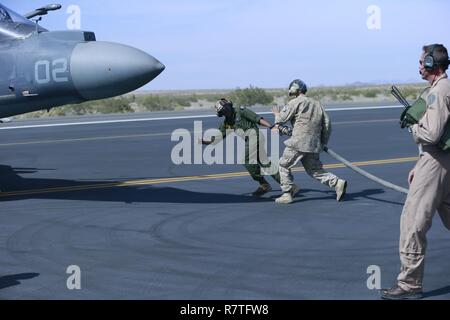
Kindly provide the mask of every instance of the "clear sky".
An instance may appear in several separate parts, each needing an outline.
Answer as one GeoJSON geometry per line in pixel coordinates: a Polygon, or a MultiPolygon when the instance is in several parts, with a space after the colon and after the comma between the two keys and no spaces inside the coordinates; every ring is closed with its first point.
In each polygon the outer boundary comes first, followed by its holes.
{"type": "MultiPolygon", "coordinates": [[[[285,88],[293,78],[301,78],[311,86],[324,85],[343,85],[358,82],[420,82],[418,63],[422,45],[436,42],[445,44],[450,50],[450,0],[318,0],[314,1],[294,0],[140,0],[52,0],[63,5],[63,9],[45,16],[40,25],[52,30],[66,29],[70,14],[65,11],[71,5],[77,5],[81,10],[81,29],[95,32],[99,41],[111,41],[131,45],[150,53],[166,65],[166,70],[144,89],[155,90],[208,89],[228,89],[252,85],[264,88],[285,88]]],[[[53,1],[0,0],[2,4],[20,13],[25,13],[53,1]]]]}

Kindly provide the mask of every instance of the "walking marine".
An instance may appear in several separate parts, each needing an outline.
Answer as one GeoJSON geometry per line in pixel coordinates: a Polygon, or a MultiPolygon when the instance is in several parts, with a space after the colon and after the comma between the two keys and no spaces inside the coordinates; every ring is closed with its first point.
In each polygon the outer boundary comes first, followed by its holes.
{"type": "MultiPolygon", "coordinates": [[[[201,140],[201,144],[208,145],[212,143],[217,143],[224,138],[231,132],[235,132],[245,140],[245,167],[253,179],[259,183],[259,188],[252,194],[255,196],[261,196],[273,189],[265,178],[262,171],[266,168],[271,168],[271,163],[267,157],[265,149],[264,137],[259,133],[258,124],[268,128],[273,127],[270,123],[260,116],[251,110],[244,107],[234,107],[232,102],[225,99],[220,99],[215,105],[217,116],[225,118],[219,129],[222,134],[221,139],[213,139],[210,141],[201,140]]],[[[278,183],[280,183],[280,177],[278,171],[271,176],[278,183]]]]}
{"type": "Polygon", "coordinates": [[[277,107],[273,108],[276,124],[282,124],[290,121],[293,127],[292,133],[292,137],[285,142],[286,147],[280,161],[279,167],[281,183],[282,196],[276,199],[276,202],[280,204],[293,203],[292,190],[298,187],[294,184],[291,170],[300,160],[308,174],[322,183],[336,190],[337,197],[337,201],[341,201],[345,195],[347,186],[347,182],[333,174],[325,171],[321,162],[319,154],[327,144],[331,134],[331,122],[320,102],[306,96],[307,88],[306,84],[302,81],[297,79],[291,82],[289,86],[289,96],[292,98],[286,106],[281,110],[277,107]]]}

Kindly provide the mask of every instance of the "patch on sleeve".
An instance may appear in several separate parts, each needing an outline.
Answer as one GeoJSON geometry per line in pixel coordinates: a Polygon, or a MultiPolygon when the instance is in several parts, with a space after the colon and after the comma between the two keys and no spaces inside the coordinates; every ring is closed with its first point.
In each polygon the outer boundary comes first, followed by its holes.
{"type": "Polygon", "coordinates": [[[289,107],[289,105],[285,105],[282,109],[282,110],[280,111],[284,113],[288,111],[289,107]]]}
{"type": "Polygon", "coordinates": [[[432,94],[428,96],[427,100],[427,104],[430,106],[431,106],[436,102],[436,98],[435,94],[432,94]]]}

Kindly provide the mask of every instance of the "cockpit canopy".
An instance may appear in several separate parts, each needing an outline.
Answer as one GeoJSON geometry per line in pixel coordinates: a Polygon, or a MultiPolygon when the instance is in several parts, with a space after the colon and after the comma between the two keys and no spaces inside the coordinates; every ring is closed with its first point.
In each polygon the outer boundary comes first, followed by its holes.
{"type": "MultiPolygon", "coordinates": [[[[0,4],[0,41],[11,39],[22,39],[26,38],[36,31],[36,24],[11,10],[0,4]]],[[[46,31],[44,28],[38,27],[38,31],[46,31]]]]}

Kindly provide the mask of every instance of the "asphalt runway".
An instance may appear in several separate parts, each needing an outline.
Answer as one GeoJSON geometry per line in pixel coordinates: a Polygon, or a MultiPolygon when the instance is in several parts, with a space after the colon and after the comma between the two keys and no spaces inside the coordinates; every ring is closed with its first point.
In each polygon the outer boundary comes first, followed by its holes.
{"type": "MultiPolygon", "coordinates": [[[[172,131],[179,128],[194,131],[193,121],[202,120],[204,129],[217,127],[220,120],[201,112],[39,120],[14,122],[0,127],[0,299],[264,299],[379,299],[378,291],[367,288],[368,268],[375,265],[381,269],[381,287],[391,287],[400,268],[398,253],[399,220],[405,195],[384,188],[341,166],[326,154],[321,156],[328,169],[350,182],[345,202],[337,203],[333,191],[315,181],[299,169],[294,175],[302,190],[292,205],[282,206],[273,203],[281,189],[271,180],[273,191],[258,200],[249,195],[257,186],[245,172],[243,165],[174,165],[170,153],[177,143],[170,140],[172,131]],[[74,264],[81,269],[81,290],[68,290],[66,269],[74,264]]],[[[399,109],[353,110],[329,112],[334,125],[330,148],[371,173],[407,188],[406,178],[418,152],[408,132],[398,127],[399,109]]],[[[430,231],[424,287],[427,299],[450,299],[450,235],[437,216],[430,231]]]]}

